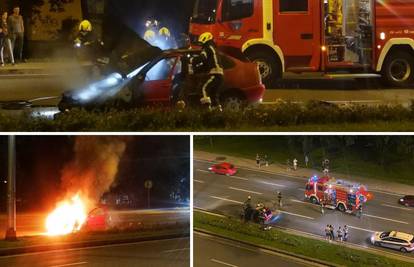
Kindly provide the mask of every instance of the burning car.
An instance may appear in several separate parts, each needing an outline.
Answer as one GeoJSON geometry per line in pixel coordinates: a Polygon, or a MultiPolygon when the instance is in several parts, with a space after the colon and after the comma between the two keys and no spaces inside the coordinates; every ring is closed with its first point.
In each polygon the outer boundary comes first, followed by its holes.
{"type": "Polygon", "coordinates": [[[83,226],[82,225],[82,230],[89,231],[103,231],[108,230],[111,226],[112,219],[109,213],[109,208],[105,206],[101,206],[94,209],[89,213],[83,226]]]}
{"type": "Polygon", "coordinates": [[[211,172],[217,174],[229,176],[235,175],[237,172],[237,171],[236,167],[232,164],[226,162],[222,163],[216,164],[210,167],[209,170],[211,172]]]}
{"type": "MultiPolygon", "coordinates": [[[[161,54],[128,74],[113,73],[104,79],[93,84],[84,89],[64,93],[63,97],[59,105],[61,112],[77,107],[91,109],[110,106],[121,107],[135,107],[160,105],[161,106],[174,106],[179,101],[183,101],[190,106],[199,105],[202,94],[202,83],[206,74],[198,70],[198,66],[191,66],[188,59],[198,54],[199,50],[185,50],[166,50],[161,54]]],[[[224,85],[220,93],[222,102],[225,109],[237,110],[244,106],[260,102],[265,92],[265,88],[261,81],[259,70],[255,63],[245,62],[224,54],[220,54],[224,69],[224,85]]]]}

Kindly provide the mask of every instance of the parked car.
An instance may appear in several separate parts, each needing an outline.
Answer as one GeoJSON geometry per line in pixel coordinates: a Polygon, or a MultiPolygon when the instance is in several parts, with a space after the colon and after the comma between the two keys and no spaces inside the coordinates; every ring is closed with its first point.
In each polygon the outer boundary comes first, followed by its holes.
{"type": "Polygon", "coordinates": [[[414,251],[414,235],[396,231],[392,231],[388,232],[377,232],[371,237],[371,241],[373,245],[383,247],[389,248],[403,252],[410,252],[414,251]]]}
{"type": "Polygon", "coordinates": [[[414,195],[406,195],[408,196],[404,196],[404,197],[398,200],[399,204],[403,205],[407,207],[414,207],[414,195]]]}
{"type": "Polygon", "coordinates": [[[229,176],[235,175],[237,173],[237,169],[236,168],[233,164],[227,163],[226,162],[224,163],[216,164],[210,167],[209,170],[210,171],[217,174],[229,176]]]}
{"type": "MultiPolygon", "coordinates": [[[[183,100],[187,103],[199,105],[202,94],[202,82],[206,75],[202,70],[198,73],[196,69],[190,67],[188,59],[200,53],[200,50],[170,50],[164,52],[159,56],[148,62],[135,71],[123,78],[120,74],[113,74],[98,82],[91,85],[84,89],[64,93],[58,108],[62,111],[69,110],[75,107],[81,107],[93,109],[115,103],[119,105],[136,107],[149,105],[166,106],[174,106],[179,100],[183,100]],[[189,75],[191,69],[195,69],[196,74],[189,75]]],[[[225,109],[237,110],[246,105],[254,104],[262,101],[265,91],[258,68],[257,63],[245,62],[224,54],[219,54],[224,68],[224,85],[220,91],[221,101],[225,109]]]]}

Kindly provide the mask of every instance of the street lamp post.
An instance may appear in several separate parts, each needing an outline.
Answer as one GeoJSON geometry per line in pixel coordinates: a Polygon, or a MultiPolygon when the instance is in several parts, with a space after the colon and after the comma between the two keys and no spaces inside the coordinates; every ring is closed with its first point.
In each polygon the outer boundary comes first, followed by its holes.
{"type": "Polygon", "coordinates": [[[16,159],[15,140],[15,136],[9,136],[8,143],[8,183],[7,181],[8,186],[7,199],[8,203],[7,207],[8,213],[8,223],[6,233],[6,241],[13,241],[17,240],[16,227],[16,176],[16,159]]]}

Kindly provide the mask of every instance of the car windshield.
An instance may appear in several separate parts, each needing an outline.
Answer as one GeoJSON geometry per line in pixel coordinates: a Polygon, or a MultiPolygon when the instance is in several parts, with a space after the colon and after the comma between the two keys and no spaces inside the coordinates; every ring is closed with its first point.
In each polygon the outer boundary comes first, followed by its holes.
{"type": "Polygon", "coordinates": [[[388,237],[390,234],[390,232],[385,232],[381,234],[380,237],[383,238],[388,237]]]}
{"type": "Polygon", "coordinates": [[[196,23],[205,24],[212,24],[214,23],[216,19],[217,5],[217,0],[197,0],[195,4],[192,18],[192,22],[196,23]]]}

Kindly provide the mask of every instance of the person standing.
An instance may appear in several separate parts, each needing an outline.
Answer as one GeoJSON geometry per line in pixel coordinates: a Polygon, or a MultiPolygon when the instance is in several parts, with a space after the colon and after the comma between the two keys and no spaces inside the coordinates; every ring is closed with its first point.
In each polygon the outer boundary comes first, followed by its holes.
{"type": "Polygon", "coordinates": [[[11,40],[10,40],[8,32],[8,26],[7,21],[8,15],[7,11],[2,14],[0,28],[0,62],[1,66],[5,66],[4,55],[5,48],[8,54],[9,60],[12,64],[13,65],[15,64],[14,59],[12,48],[11,40]]]}
{"type": "Polygon", "coordinates": [[[282,208],[282,204],[283,206],[282,201],[282,194],[279,190],[277,193],[278,204],[279,208],[282,208]]]}
{"type": "Polygon", "coordinates": [[[330,225],[330,230],[331,240],[334,241],[335,241],[335,239],[334,226],[332,225],[330,225]]]}
{"type": "Polygon", "coordinates": [[[259,165],[261,165],[260,162],[260,156],[258,153],[256,156],[256,163],[258,168],[262,167],[259,165]]]}
{"type": "Polygon", "coordinates": [[[298,165],[298,160],[295,158],[294,157],[293,163],[293,167],[296,172],[298,165]]]}
{"type": "Polygon", "coordinates": [[[338,241],[341,242],[343,241],[343,232],[341,227],[339,227],[337,231],[337,233],[338,241]]]}
{"type": "Polygon", "coordinates": [[[327,225],[325,228],[326,241],[327,240],[331,240],[330,225],[327,225]]]}
{"type": "Polygon", "coordinates": [[[13,8],[13,13],[12,15],[8,17],[8,23],[9,33],[14,53],[14,56],[15,60],[19,60],[21,63],[23,60],[23,55],[24,35],[25,31],[23,18],[20,14],[20,7],[17,6],[13,8]]]}
{"type": "Polygon", "coordinates": [[[346,224],[343,229],[343,239],[345,242],[348,241],[348,236],[349,232],[348,227],[346,224]]]}
{"type": "Polygon", "coordinates": [[[309,163],[309,159],[308,155],[305,155],[305,165],[307,169],[309,163]]]}

